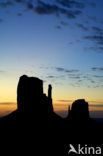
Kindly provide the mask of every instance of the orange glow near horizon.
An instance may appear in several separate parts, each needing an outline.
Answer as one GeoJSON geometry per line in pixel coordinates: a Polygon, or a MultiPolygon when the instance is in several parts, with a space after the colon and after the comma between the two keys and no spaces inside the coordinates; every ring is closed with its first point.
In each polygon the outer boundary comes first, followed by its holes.
{"type": "MultiPolygon", "coordinates": [[[[67,112],[68,111],[68,107],[69,105],[71,106],[73,102],[74,101],[78,99],[85,99],[89,104],[90,105],[89,110],[92,111],[103,111],[103,107],[102,106],[100,107],[103,103],[102,95],[102,91],[94,90],[91,89],[91,90],[81,88],[80,87],[78,91],[78,88],[74,89],[68,86],[61,86],[59,87],[53,86],[53,103],[54,111],[56,112],[63,111],[67,112]],[[93,104],[93,108],[92,106],[93,104]],[[93,98],[94,97],[96,98],[93,98]]],[[[16,102],[17,96],[16,98],[16,94],[18,79],[10,81],[9,79],[3,79],[2,82],[0,92],[0,116],[3,116],[8,114],[17,108],[16,102]]],[[[44,86],[44,92],[47,92],[47,87],[44,86]]]]}
{"type": "MultiPolygon", "coordinates": [[[[0,116],[4,116],[7,115],[13,111],[17,109],[17,105],[16,102],[1,102],[0,105],[0,116]]],[[[69,105],[70,107],[70,109],[74,100],[68,100],[64,102],[61,100],[54,100],[54,104],[53,105],[55,113],[56,112],[65,111],[67,114],[68,110],[69,105]]],[[[102,102],[98,104],[97,105],[95,100],[93,104],[93,101],[92,101],[90,102],[89,103],[89,110],[90,112],[103,111],[103,107],[99,105],[103,104],[102,103],[102,102]],[[90,103],[92,102],[92,104],[90,103]]]]}
{"type": "Polygon", "coordinates": [[[7,115],[13,111],[17,109],[17,104],[15,103],[0,103],[0,116],[4,116],[7,115]]]}

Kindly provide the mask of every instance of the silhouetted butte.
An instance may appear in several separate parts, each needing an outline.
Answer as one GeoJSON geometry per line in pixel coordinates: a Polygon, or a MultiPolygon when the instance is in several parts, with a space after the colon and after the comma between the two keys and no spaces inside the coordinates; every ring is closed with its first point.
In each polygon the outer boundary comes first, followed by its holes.
{"type": "Polygon", "coordinates": [[[29,77],[25,75],[24,75],[20,77],[17,89],[17,110],[8,115],[1,119],[7,120],[11,120],[12,119],[17,120],[21,120],[25,118],[26,119],[30,119],[34,121],[41,120],[45,120],[60,119],[60,117],[54,113],[53,109],[52,100],[52,87],[53,86],[49,85],[48,92],[48,96],[45,96],[47,95],[43,93],[43,81],[38,78],[34,77],[29,77]]]}
{"type": "Polygon", "coordinates": [[[72,105],[72,107],[69,114],[69,117],[74,120],[80,120],[78,121],[84,120],[84,121],[89,119],[89,110],[88,103],[83,99],[79,99],[75,101],[74,101],[72,105]]]}

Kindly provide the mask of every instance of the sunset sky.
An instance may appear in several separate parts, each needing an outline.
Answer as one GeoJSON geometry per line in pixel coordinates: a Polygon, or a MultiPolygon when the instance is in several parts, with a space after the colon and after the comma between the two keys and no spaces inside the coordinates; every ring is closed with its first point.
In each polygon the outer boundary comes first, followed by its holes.
{"type": "Polygon", "coordinates": [[[16,108],[16,92],[18,80],[21,75],[26,74],[29,76],[34,76],[44,80],[44,92],[47,93],[48,84],[52,84],[53,88],[53,100],[55,111],[64,111],[68,109],[68,104],[72,104],[73,101],[80,98],[85,99],[89,102],[90,110],[94,111],[97,113],[92,112],[92,116],[103,117],[103,49],[103,0],[0,0],[0,114],[1,116],[8,113],[16,108]]]}

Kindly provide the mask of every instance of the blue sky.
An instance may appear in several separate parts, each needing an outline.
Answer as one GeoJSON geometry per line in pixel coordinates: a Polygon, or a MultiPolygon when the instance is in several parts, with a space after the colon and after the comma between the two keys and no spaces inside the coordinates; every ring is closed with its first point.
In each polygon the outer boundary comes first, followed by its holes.
{"type": "Polygon", "coordinates": [[[0,0],[0,73],[1,77],[0,82],[1,87],[0,96],[0,102],[16,102],[16,88],[18,81],[19,77],[24,74],[31,76],[35,76],[39,77],[44,80],[44,87],[45,93],[47,90],[47,86],[50,82],[53,86],[54,92],[54,103],[58,103],[58,100],[62,100],[66,103],[66,100],[74,100],[78,98],[84,98],[92,104],[99,104],[103,103],[102,93],[103,91],[103,24],[103,4],[102,0],[77,0],[40,0],[0,0]]]}

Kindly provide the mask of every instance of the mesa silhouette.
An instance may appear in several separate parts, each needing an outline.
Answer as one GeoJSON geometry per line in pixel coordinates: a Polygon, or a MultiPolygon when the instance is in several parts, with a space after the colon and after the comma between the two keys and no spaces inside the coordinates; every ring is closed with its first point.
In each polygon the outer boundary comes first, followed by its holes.
{"type": "Polygon", "coordinates": [[[25,75],[24,75],[20,77],[17,89],[17,110],[6,116],[1,119],[2,120],[24,120],[24,118],[27,118],[36,120],[44,120],[61,119],[61,117],[56,114],[53,109],[52,100],[52,87],[50,84],[48,87],[48,96],[45,96],[47,95],[43,93],[43,81],[38,78],[34,77],[29,77],[25,75]],[[25,113],[27,113],[27,117],[26,115],[25,113]]]}
{"type": "Polygon", "coordinates": [[[89,115],[89,111],[88,104],[84,99],[81,99],[74,101],[71,108],[71,110],[69,106],[68,115],[66,118],[63,118],[58,115],[54,112],[52,100],[52,86],[50,85],[48,85],[48,97],[43,91],[43,81],[38,78],[34,77],[29,77],[25,75],[24,75],[20,77],[17,88],[17,110],[6,116],[1,119],[2,120],[17,120],[21,121],[25,119],[29,119],[33,121],[31,122],[38,121],[45,121],[49,120],[57,121],[57,120],[65,123],[66,129],[67,129],[74,126],[75,125],[79,124],[80,125],[84,125],[87,127],[91,127],[97,126],[95,121],[94,123],[94,121],[90,119],[89,115]]]}

